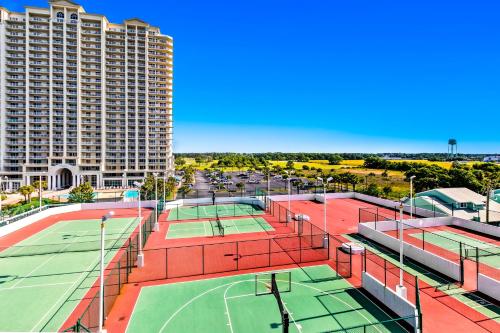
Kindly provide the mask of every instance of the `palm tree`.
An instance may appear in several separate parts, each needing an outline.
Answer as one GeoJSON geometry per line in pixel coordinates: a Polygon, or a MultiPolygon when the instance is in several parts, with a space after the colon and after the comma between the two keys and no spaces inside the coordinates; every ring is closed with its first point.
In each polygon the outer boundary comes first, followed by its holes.
{"type": "Polygon", "coordinates": [[[35,190],[33,186],[29,185],[24,185],[26,186],[21,186],[18,190],[19,193],[24,196],[25,200],[26,203],[30,201],[31,199],[31,194],[36,191],[35,190]]]}

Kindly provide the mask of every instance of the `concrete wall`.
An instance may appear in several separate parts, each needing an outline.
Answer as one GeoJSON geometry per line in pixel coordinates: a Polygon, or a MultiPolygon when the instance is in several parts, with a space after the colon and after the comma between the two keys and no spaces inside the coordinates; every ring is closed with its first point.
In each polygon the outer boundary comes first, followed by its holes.
{"type": "Polygon", "coordinates": [[[450,224],[468,229],[472,230],[489,235],[495,236],[496,237],[500,237],[500,227],[489,224],[478,222],[463,219],[455,217],[456,218],[453,218],[450,224]]]}
{"type": "Polygon", "coordinates": [[[34,223],[43,219],[50,216],[65,213],[77,211],[81,210],[81,204],[74,204],[72,205],[68,205],[50,208],[38,213],[34,214],[10,224],[4,226],[0,228],[0,237],[11,233],[24,227],[34,223]]]}
{"type": "MultiPolygon", "coordinates": [[[[430,252],[423,250],[413,245],[404,242],[404,255],[416,261],[457,281],[460,281],[460,265],[449,260],[443,258],[430,252]]],[[[380,231],[374,229],[365,223],[363,223],[358,225],[358,233],[369,239],[370,239],[398,253],[399,253],[399,240],[380,231]]]]}
{"type": "Polygon", "coordinates": [[[479,273],[477,282],[478,286],[478,291],[495,299],[500,302],[500,281],[484,275],[479,273]]]}
{"type": "Polygon", "coordinates": [[[414,318],[405,319],[411,326],[417,328],[418,324],[418,319],[417,321],[418,313],[416,307],[407,300],[399,296],[391,289],[385,287],[383,283],[379,281],[368,273],[363,271],[362,276],[362,287],[378,300],[388,307],[400,317],[408,317],[412,316],[414,318]]]}

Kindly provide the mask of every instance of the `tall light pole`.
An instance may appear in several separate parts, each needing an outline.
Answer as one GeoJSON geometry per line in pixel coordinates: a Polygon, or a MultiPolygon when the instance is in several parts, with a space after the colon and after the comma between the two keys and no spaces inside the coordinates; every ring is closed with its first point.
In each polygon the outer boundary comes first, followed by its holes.
{"type": "Polygon", "coordinates": [[[290,177],[292,173],[287,171],[285,171],[288,176],[287,178],[288,186],[288,207],[287,218],[287,222],[290,222],[291,220],[291,177],[290,177]]]}
{"type": "Polygon", "coordinates": [[[143,244],[142,226],[142,222],[141,201],[141,190],[140,190],[144,183],[134,182],[134,184],[137,188],[138,192],[138,206],[139,228],[139,238],[138,251],[139,253],[137,259],[137,266],[140,268],[144,266],[143,244]]]}
{"type": "Polygon", "coordinates": [[[8,177],[6,175],[4,178],[0,177],[0,210],[1,220],[3,221],[2,204],[2,199],[1,197],[3,188],[2,184],[2,180],[8,181],[8,177]]]}
{"type": "Polygon", "coordinates": [[[410,177],[410,219],[413,219],[413,179],[414,179],[417,177],[414,175],[410,177]]]}
{"type": "Polygon", "coordinates": [[[404,272],[403,267],[404,252],[403,254],[404,249],[403,226],[403,202],[401,202],[400,205],[400,212],[399,235],[399,240],[400,246],[399,250],[400,254],[399,262],[400,270],[399,284],[396,288],[396,292],[400,297],[407,298],[407,290],[405,286],[403,284],[403,276],[404,272]]]}
{"type": "Polygon", "coordinates": [[[100,266],[100,287],[99,294],[100,298],[99,305],[99,333],[107,332],[103,330],[104,318],[104,267],[105,235],[105,222],[115,214],[112,210],[102,217],[101,224],[101,233],[100,266]]]}
{"type": "Polygon", "coordinates": [[[126,173],[125,171],[122,175],[124,179],[124,188],[127,188],[128,187],[126,175],[126,173]]]}
{"type": "Polygon", "coordinates": [[[327,206],[326,189],[328,185],[329,182],[333,180],[333,177],[328,177],[325,181],[322,177],[318,177],[318,180],[320,180],[323,186],[324,192],[323,190],[324,197],[323,195],[324,205],[324,233],[323,246],[324,248],[328,247],[328,241],[327,222],[327,206]]]}
{"type": "Polygon", "coordinates": [[[39,209],[41,212],[42,208],[42,175],[40,172],[39,177],[39,209]]]}
{"type": "Polygon", "coordinates": [[[162,211],[163,213],[165,209],[166,195],[166,182],[167,178],[166,176],[166,172],[164,172],[163,181],[163,200],[162,211]]]}
{"type": "Polygon", "coordinates": [[[155,207],[154,211],[155,219],[155,223],[153,229],[153,231],[159,231],[159,227],[157,210],[158,206],[158,198],[157,183],[157,179],[158,173],[153,173],[155,184],[155,207]]]}

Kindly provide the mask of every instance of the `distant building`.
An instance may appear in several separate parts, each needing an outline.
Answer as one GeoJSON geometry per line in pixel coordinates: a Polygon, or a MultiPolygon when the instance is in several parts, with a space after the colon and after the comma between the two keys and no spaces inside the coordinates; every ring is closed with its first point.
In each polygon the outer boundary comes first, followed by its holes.
{"type": "MultiPolygon", "coordinates": [[[[486,197],[462,186],[461,188],[440,188],[417,193],[414,199],[415,206],[421,208],[441,213],[466,219],[485,222],[486,218],[486,197]]],[[[494,196],[490,202],[490,221],[500,221],[500,203],[494,200],[494,196]]],[[[500,198],[500,191],[497,190],[498,195],[500,198]]]]}
{"type": "Polygon", "coordinates": [[[485,203],[485,197],[467,188],[463,187],[461,188],[442,188],[421,192],[416,194],[416,197],[429,197],[439,201],[455,209],[467,209],[475,211],[479,210],[484,209],[485,203]]]}
{"type": "Polygon", "coordinates": [[[395,157],[387,155],[385,155],[381,157],[382,159],[387,160],[402,160],[402,158],[400,157],[395,157]]]}
{"type": "Polygon", "coordinates": [[[500,162],[500,155],[495,155],[491,156],[488,156],[483,158],[483,162],[500,162]]]}

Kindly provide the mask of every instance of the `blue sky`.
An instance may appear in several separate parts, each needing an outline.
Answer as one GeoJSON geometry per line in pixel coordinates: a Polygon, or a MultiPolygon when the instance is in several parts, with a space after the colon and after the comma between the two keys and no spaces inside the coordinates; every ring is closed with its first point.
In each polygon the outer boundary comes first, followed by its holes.
{"type": "MultiPolygon", "coordinates": [[[[229,151],[251,152],[274,151],[369,152],[446,152],[447,138],[457,138],[460,152],[500,153],[500,5],[500,1],[424,0],[419,1],[261,0],[244,1],[144,0],[139,1],[109,0],[78,1],[89,12],[101,13],[118,22],[131,17],[139,17],[162,28],[162,32],[174,36],[174,148],[176,152],[229,151]]],[[[23,5],[47,6],[47,0],[0,0],[0,4],[10,9],[21,10],[23,5]]]]}

